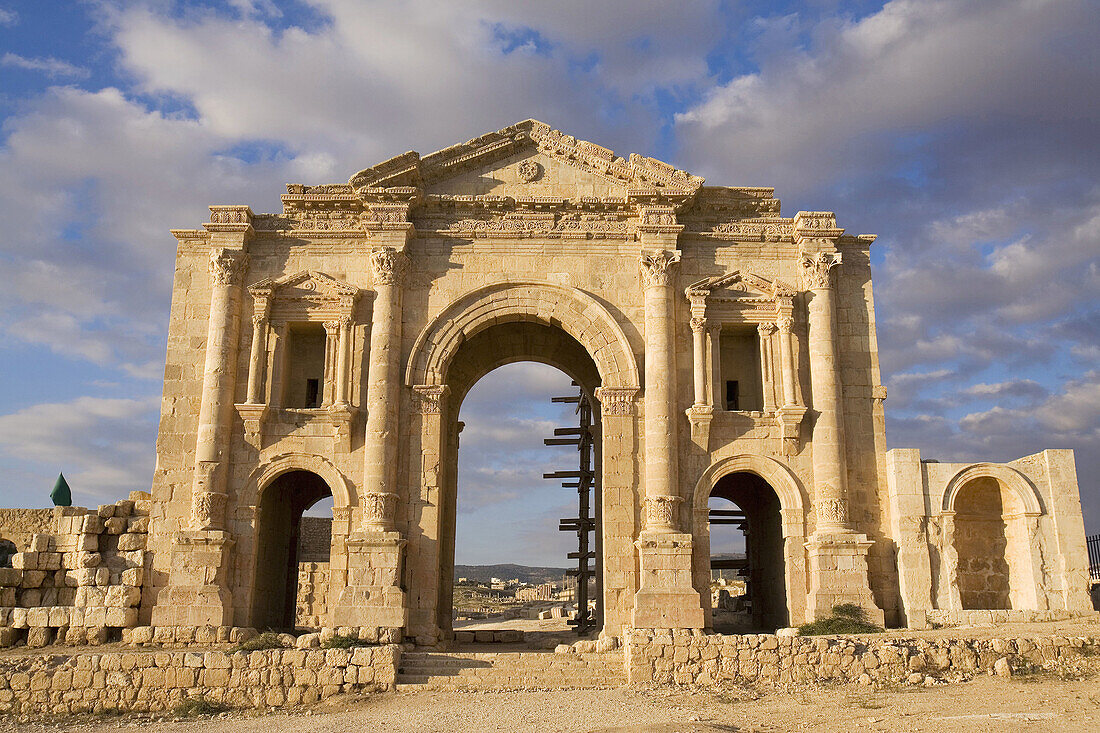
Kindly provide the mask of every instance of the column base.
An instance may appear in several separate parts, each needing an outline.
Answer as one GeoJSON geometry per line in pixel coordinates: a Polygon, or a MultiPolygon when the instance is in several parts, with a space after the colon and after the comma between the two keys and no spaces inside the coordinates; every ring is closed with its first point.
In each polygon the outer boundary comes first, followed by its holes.
{"type": "Polygon", "coordinates": [[[234,611],[231,593],[227,585],[228,551],[235,542],[225,530],[184,530],[173,539],[171,568],[168,585],[160,591],[151,614],[151,626],[232,626],[234,611]]]}
{"type": "Polygon", "coordinates": [[[641,569],[641,585],[636,594],[631,624],[637,628],[704,629],[704,617],[699,594],[692,585],[692,538],[690,534],[642,532],[635,544],[639,554],[641,569]]]}
{"type": "Polygon", "coordinates": [[[405,592],[399,585],[406,541],[398,532],[388,531],[369,532],[359,531],[350,534],[346,541],[348,556],[347,577],[348,581],[332,611],[332,625],[338,627],[364,627],[404,629],[408,622],[408,611],[405,592]]]}
{"type": "Polygon", "coordinates": [[[810,586],[807,608],[808,619],[825,618],[831,616],[833,607],[840,604],[854,604],[863,609],[865,621],[882,626],[884,622],[884,612],[875,604],[869,585],[867,558],[868,552],[873,543],[862,533],[827,530],[813,534],[806,544],[809,556],[810,586]]]}

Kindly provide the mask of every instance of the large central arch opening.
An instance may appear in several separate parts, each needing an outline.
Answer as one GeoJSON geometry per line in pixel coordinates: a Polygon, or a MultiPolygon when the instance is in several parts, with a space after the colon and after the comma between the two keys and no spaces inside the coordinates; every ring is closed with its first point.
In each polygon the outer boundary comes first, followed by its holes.
{"type": "MultiPolygon", "coordinates": [[[[595,407],[595,391],[600,383],[598,368],[583,346],[562,329],[530,320],[492,325],[464,342],[452,360],[446,379],[451,392],[443,422],[447,458],[442,465],[454,467],[445,475],[440,557],[439,627],[449,636],[454,630],[498,628],[527,631],[529,640],[540,636],[539,631],[568,633],[567,618],[577,612],[578,591],[564,571],[576,566],[577,535],[558,531],[558,521],[578,514],[578,493],[541,478],[547,469],[577,467],[577,447],[543,447],[555,427],[566,427],[576,420],[576,403],[550,403],[550,396],[580,395],[595,407]],[[479,610],[480,600],[491,601],[479,610]]],[[[600,617],[599,576],[603,559],[593,552],[592,613],[600,617]]],[[[592,462],[594,482],[589,499],[596,505],[595,519],[601,502],[599,447],[592,462]]],[[[599,446],[599,407],[593,411],[595,445],[599,446]]],[[[601,527],[595,522],[591,534],[593,548],[599,547],[601,527]]]]}

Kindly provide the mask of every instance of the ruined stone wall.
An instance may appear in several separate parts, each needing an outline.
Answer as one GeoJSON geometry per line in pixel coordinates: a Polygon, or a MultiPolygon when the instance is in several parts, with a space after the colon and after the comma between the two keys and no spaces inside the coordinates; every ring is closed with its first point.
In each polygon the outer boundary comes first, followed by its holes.
{"type": "Polygon", "coordinates": [[[299,567],[295,623],[297,627],[317,629],[329,625],[329,610],[327,602],[327,591],[329,587],[330,567],[329,562],[300,562],[299,567]]]}
{"type": "Polygon", "coordinates": [[[707,635],[678,630],[630,629],[625,640],[627,673],[631,684],[713,685],[722,682],[812,683],[828,680],[843,682],[923,682],[925,678],[960,677],[997,670],[1001,675],[1013,670],[1055,664],[1100,652],[1100,638],[1049,636],[1028,638],[946,639],[855,637],[781,637],[773,635],[707,635]]]}
{"type": "Polygon", "coordinates": [[[56,640],[68,643],[101,643],[111,638],[111,630],[136,626],[146,570],[146,544],[151,500],[145,492],[132,492],[131,498],[91,510],[80,507],[58,507],[53,510],[53,532],[32,534],[25,551],[12,555],[12,568],[0,568],[0,628],[2,645],[9,646],[25,636],[28,646],[44,646],[56,640]]]}
{"type": "Polygon", "coordinates": [[[27,549],[33,534],[45,534],[51,531],[53,527],[54,509],[50,508],[42,509],[8,508],[0,510],[0,540],[7,540],[13,543],[17,552],[27,549]]]}
{"type": "Polygon", "coordinates": [[[339,694],[393,690],[400,650],[395,644],[385,646],[322,650],[269,650],[233,653],[225,651],[190,652],[176,651],[140,651],[10,658],[0,660],[0,712],[28,714],[65,714],[81,712],[169,710],[186,698],[202,696],[212,701],[240,707],[274,707],[307,704],[339,694]]]}

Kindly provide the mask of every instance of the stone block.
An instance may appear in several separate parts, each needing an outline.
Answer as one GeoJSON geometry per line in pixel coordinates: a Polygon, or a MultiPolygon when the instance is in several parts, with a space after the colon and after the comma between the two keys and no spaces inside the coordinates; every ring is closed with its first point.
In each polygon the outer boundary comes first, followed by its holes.
{"type": "Polygon", "coordinates": [[[97,516],[102,519],[110,518],[114,516],[115,505],[111,504],[107,504],[105,505],[99,505],[97,511],[97,516]]]}
{"type": "Polygon", "coordinates": [[[54,629],[43,626],[36,626],[28,629],[27,634],[27,646],[31,648],[39,648],[47,646],[53,643],[54,637],[54,629]]]}
{"type": "Polygon", "coordinates": [[[105,532],[110,535],[120,535],[125,531],[127,523],[127,518],[113,517],[113,516],[104,520],[104,524],[105,532]]]}
{"type": "Polygon", "coordinates": [[[144,550],[146,545],[146,539],[147,535],[135,533],[126,533],[119,536],[118,547],[119,551],[125,551],[144,550]]]}
{"type": "Polygon", "coordinates": [[[28,544],[27,551],[39,553],[51,551],[49,535],[41,534],[32,534],[28,544]]]}

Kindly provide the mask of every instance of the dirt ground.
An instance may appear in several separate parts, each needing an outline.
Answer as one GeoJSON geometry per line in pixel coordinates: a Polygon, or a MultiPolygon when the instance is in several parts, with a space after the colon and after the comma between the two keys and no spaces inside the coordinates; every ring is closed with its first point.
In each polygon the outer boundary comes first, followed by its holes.
{"type": "Polygon", "coordinates": [[[620,689],[549,692],[401,692],[354,699],[333,699],[304,712],[230,713],[217,717],[174,721],[171,716],[91,717],[54,724],[0,721],[0,730],[34,733],[113,731],[136,727],[160,733],[346,733],[352,731],[556,731],[640,731],[657,733],[723,731],[933,731],[941,733],[956,731],[1100,731],[1100,661],[1087,679],[1065,680],[1046,673],[1004,679],[984,676],[968,682],[930,687],[915,686],[875,690],[854,685],[788,689],[731,688],[718,691],[671,689],[620,689]]]}

